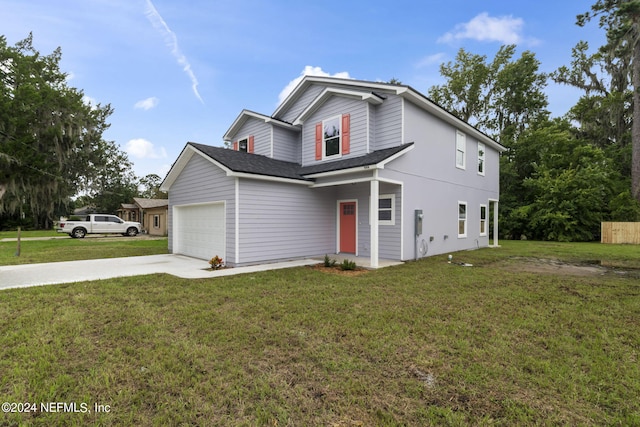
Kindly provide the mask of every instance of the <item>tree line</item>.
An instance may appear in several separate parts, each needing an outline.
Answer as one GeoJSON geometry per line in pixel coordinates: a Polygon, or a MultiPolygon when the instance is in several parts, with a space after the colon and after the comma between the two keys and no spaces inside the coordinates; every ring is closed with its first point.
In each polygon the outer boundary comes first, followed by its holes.
{"type": "MultiPolygon", "coordinates": [[[[503,45],[492,59],[460,49],[454,61],[441,64],[440,71],[446,83],[429,88],[428,95],[432,100],[493,138],[508,149],[500,158],[500,225],[501,237],[569,241],[587,241],[599,238],[601,221],[639,221],[640,214],[640,0],[599,0],[586,12],[577,16],[576,24],[582,26],[595,19],[606,34],[606,43],[591,53],[587,42],[579,42],[570,52],[570,63],[551,73],[543,73],[533,51],[523,51],[518,57],[516,45],[503,45]],[[578,88],[583,93],[576,104],[562,117],[551,117],[545,90],[550,81],[578,88]]],[[[57,216],[67,214],[75,206],[92,205],[100,211],[112,212],[135,196],[166,197],[158,192],[160,177],[154,174],[140,179],[132,172],[132,164],[116,143],[103,138],[112,109],[110,105],[89,105],[83,99],[82,91],[67,85],[67,75],[59,69],[61,49],[44,56],[35,50],[30,36],[13,46],[8,46],[5,38],[0,35],[0,228],[17,223],[26,223],[36,228],[47,228],[57,216]]]]}
{"type": "Polygon", "coordinates": [[[67,75],[60,70],[61,48],[48,55],[41,55],[33,46],[32,34],[12,47],[8,45],[5,37],[0,36],[0,228],[10,228],[20,225],[32,228],[50,228],[54,220],[63,215],[67,215],[77,206],[90,205],[99,211],[115,213],[122,202],[130,202],[134,196],[167,197],[158,192],[160,177],[154,174],[139,179],[132,171],[132,163],[115,142],[105,140],[102,135],[109,127],[107,120],[114,110],[110,105],[91,105],[85,101],[83,92],[67,84],[67,75]]]}

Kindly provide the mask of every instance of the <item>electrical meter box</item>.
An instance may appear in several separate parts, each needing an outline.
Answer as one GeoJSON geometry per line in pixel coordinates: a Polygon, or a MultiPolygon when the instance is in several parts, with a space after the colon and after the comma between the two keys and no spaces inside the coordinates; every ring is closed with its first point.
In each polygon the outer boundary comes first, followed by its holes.
{"type": "Polygon", "coordinates": [[[423,230],[423,211],[421,210],[415,210],[415,235],[418,236],[422,234],[423,233],[422,228],[423,230]]]}

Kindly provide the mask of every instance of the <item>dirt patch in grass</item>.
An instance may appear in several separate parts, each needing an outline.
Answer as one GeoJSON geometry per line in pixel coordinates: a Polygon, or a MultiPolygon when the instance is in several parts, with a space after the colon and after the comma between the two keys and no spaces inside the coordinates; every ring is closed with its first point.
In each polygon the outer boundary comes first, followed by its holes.
{"type": "Polygon", "coordinates": [[[563,276],[577,276],[582,277],[612,274],[629,277],[640,277],[640,270],[636,269],[623,269],[608,265],[597,260],[580,263],[569,263],[553,259],[549,259],[530,257],[513,257],[500,264],[502,268],[509,271],[562,275],[563,276]]]}
{"type": "Polygon", "coordinates": [[[327,267],[322,264],[312,265],[307,267],[315,270],[324,272],[329,274],[333,274],[347,276],[357,276],[368,273],[369,270],[361,268],[357,268],[354,270],[345,270],[341,269],[338,265],[331,267],[327,267]]]}

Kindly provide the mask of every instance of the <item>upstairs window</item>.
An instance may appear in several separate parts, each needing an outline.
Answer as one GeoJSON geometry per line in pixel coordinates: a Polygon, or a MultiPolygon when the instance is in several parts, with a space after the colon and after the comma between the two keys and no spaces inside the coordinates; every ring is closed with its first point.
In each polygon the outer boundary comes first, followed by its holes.
{"type": "Polygon", "coordinates": [[[323,157],[325,158],[340,155],[341,128],[340,117],[335,117],[330,119],[323,121],[323,157]]]}
{"type": "Polygon", "coordinates": [[[350,114],[344,114],[342,115],[333,117],[316,124],[315,135],[315,159],[318,160],[336,158],[342,155],[349,154],[350,150],[350,114]]]}
{"type": "Polygon", "coordinates": [[[466,169],[466,136],[464,133],[457,131],[456,134],[456,167],[462,169],[466,169]]]}
{"type": "Polygon", "coordinates": [[[233,150],[238,151],[249,153],[254,153],[254,137],[255,136],[251,135],[247,137],[233,142],[233,150]]]}
{"type": "Polygon", "coordinates": [[[484,176],[485,174],[485,145],[482,143],[478,143],[478,174],[484,176]]]}

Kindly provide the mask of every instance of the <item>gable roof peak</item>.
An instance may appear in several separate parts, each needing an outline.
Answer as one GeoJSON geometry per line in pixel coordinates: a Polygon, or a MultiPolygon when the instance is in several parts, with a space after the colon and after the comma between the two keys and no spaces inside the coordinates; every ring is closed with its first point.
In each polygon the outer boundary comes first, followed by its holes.
{"type": "Polygon", "coordinates": [[[372,92],[378,91],[399,94],[407,90],[409,86],[383,82],[377,82],[337,77],[305,75],[294,89],[276,109],[271,117],[277,117],[287,110],[301,95],[309,87],[314,84],[330,86],[342,86],[354,90],[363,89],[372,92]]]}

